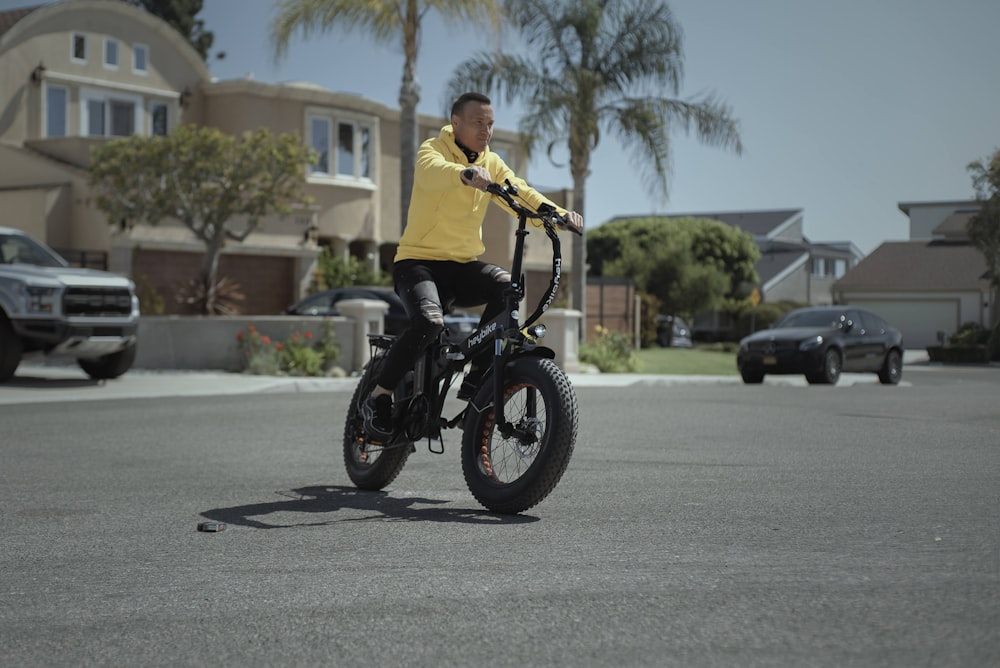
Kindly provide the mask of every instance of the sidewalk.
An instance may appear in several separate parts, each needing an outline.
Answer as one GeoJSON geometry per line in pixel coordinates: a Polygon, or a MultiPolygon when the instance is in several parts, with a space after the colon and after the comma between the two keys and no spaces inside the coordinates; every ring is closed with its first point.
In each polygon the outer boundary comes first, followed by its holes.
{"type": "MultiPolygon", "coordinates": [[[[132,370],[115,381],[93,381],[74,365],[24,362],[12,380],[0,386],[0,405],[53,402],[191,396],[212,396],[269,393],[332,392],[354,392],[358,378],[272,377],[210,371],[158,371],[132,370]]],[[[740,375],[669,375],[580,373],[570,375],[571,381],[576,388],[596,387],[667,386],[686,384],[742,384],[740,375]]],[[[837,387],[878,383],[875,374],[844,374],[837,387]]],[[[926,370],[927,356],[923,351],[906,352],[904,363],[912,370],[926,370]]],[[[767,376],[765,383],[775,385],[803,386],[807,384],[802,376],[767,376]]],[[[908,385],[904,374],[903,386],[908,385]]]]}

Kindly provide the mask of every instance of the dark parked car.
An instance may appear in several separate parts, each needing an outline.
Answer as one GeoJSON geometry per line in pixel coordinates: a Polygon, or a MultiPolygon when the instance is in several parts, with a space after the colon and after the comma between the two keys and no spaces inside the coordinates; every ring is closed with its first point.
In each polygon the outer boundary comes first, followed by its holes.
{"type": "Polygon", "coordinates": [[[849,306],[811,307],[793,310],[769,329],[757,332],[741,339],[736,364],[745,383],[761,383],[766,374],[804,374],[810,384],[836,384],[842,372],[874,372],[882,384],[896,384],[900,382],[904,348],[900,331],[869,311],[849,306]]]}
{"type": "Polygon", "coordinates": [[[656,318],[657,330],[657,342],[660,347],[669,347],[692,348],[693,344],[691,330],[687,323],[679,316],[659,315],[656,318]]]}
{"type": "MultiPolygon", "coordinates": [[[[337,307],[338,302],[349,299],[377,299],[386,302],[389,307],[384,320],[384,331],[389,334],[400,334],[408,325],[408,318],[403,303],[393,289],[388,287],[357,287],[353,286],[333,289],[310,295],[287,309],[286,313],[291,315],[330,316],[341,315],[337,307]]],[[[452,340],[460,340],[476,329],[479,321],[479,316],[462,311],[455,311],[445,316],[445,324],[452,340]]]]}

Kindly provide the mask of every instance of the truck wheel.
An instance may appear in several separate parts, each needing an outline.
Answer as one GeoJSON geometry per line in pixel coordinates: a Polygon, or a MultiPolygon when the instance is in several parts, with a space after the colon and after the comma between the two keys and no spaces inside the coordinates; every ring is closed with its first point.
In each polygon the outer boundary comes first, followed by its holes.
{"type": "Polygon", "coordinates": [[[133,343],[123,350],[94,359],[78,359],[78,366],[93,379],[100,380],[118,378],[131,368],[136,356],[136,344],[133,343]]]}
{"type": "Polygon", "coordinates": [[[12,377],[21,360],[23,346],[20,338],[15,335],[13,328],[6,316],[0,313],[0,383],[5,382],[12,377]]]}

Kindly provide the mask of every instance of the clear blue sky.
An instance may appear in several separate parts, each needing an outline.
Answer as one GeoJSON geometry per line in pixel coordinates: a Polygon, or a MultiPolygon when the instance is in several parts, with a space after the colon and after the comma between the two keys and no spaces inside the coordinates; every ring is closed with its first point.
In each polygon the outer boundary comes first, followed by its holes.
{"type": "MultiPolygon", "coordinates": [[[[974,197],[966,165],[1000,147],[1000,1],[991,0],[676,0],[668,3],[684,31],[685,76],[681,96],[713,91],[729,105],[740,122],[745,151],[741,157],[681,135],[675,136],[670,200],[659,204],[644,191],[639,173],[631,165],[641,157],[626,154],[611,136],[605,137],[594,155],[587,187],[586,222],[591,227],[618,215],[803,208],[806,234],[813,241],[852,241],[866,254],[883,241],[906,238],[907,218],[898,208],[898,202],[968,199],[974,197]]],[[[362,36],[336,31],[304,41],[297,36],[283,61],[275,63],[268,31],[275,4],[269,0],[207,0],[199,17],[215,35],[214,52],[225,51],[226,59],[208,62],[213,76],[223,80],[251,75],[264,82],[309,81],[333,90],[355,93],[396,107],[403,58],[399,47],[374,45],[362,36]]],[[[424,30],[418,65],[422,113],[442,114],[444,84],[456,63],[491,42],[463,27],[450,27],[433,15],[424,30]]],[[[541,156],[531,164],[526,178],[541,187],[571,187],[569,168],[554,168],[541,156]]],[[[498,126],[515,130],[518,110],[494,101],[498,126]]],[[[31,4],[30,0],[0,1],[4,8],[31,4]]]]}

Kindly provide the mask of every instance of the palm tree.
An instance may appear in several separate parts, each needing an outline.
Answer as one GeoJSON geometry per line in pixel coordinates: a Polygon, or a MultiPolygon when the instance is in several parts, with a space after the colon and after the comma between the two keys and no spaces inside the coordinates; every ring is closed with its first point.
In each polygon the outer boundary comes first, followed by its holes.
{"type": "MultiPolygon", "coordinates": [[[[655,196],[667,200],[671,163],[670,132],[676,128],[695,133],[702,142],[743,152],[737,123],[727,107],[710,94],[687,100],[677,99],[683,74],[682,31],[663,0],[507,0],[507,12],[525,45],[524,54],[480,53],[458,65],[448,85],[449,95],[469,88],[504,95],[507,101],[522,100],[526,110],[518,125],[529,153],[544,142],[551,160],[555,146],[567,144],[573,185],[573,209],[584,215],[585,189],[592,154],[604,131],[617,135],[625,145],[637,148],[644,154],[634,160],[655,196]]],[[[572,297],[573,307],[584,311],[586,246],[583,237],[574,237],[572,297]]]]}
{"type": "Polygon", "coordinates": [[[404,56],[403,74],[399,97],[401,114],[400,181],[401,230],[405,229],[412,186],[418,140],[417,111],[420,95],[416,72],[422,22],[429,10],[437,10],[448,23],[468,20],[480,25],[490,24],[498,30],[502,13],[501,0],[281,0],[277,5],[277,15],[272,24],[272,37],[276,59],[280,59],[287,51],[291,37],[298,29],[306,39],[315,31],[325,32],[337,26],[347,31],[357,28],[365,29],[379,42],[392,44],[401,39],[404,56]]]}

